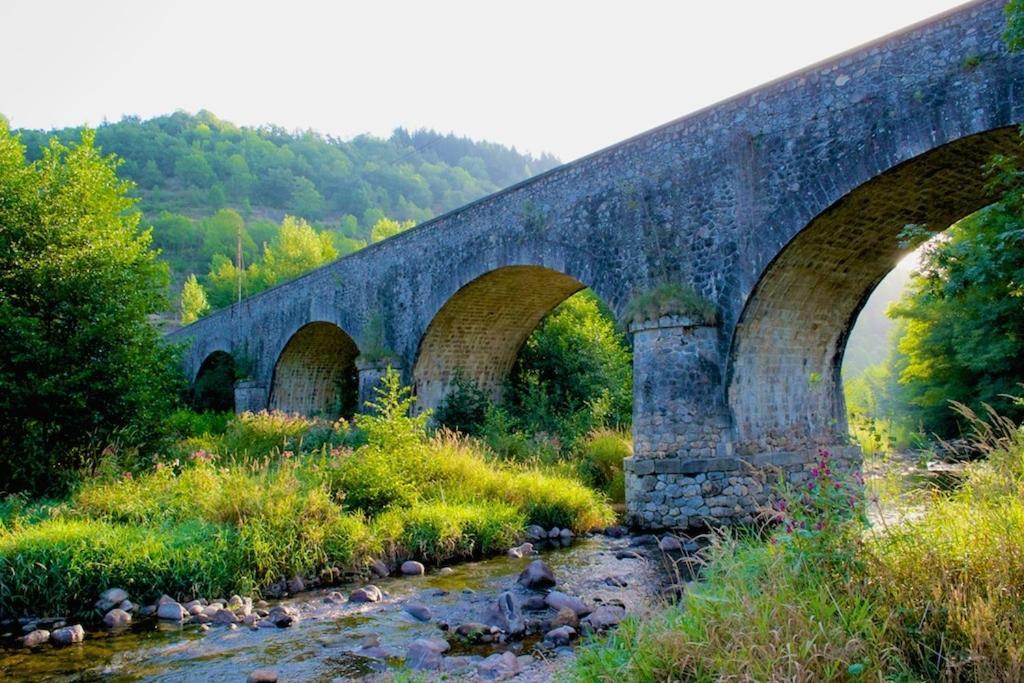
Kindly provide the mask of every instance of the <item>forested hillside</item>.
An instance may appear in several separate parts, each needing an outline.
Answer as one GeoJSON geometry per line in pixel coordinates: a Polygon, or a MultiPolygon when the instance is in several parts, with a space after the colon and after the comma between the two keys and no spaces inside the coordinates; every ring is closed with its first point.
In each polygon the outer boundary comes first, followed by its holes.
{"type": "MultiPolygon", "coordinates": [[[[180,112],[147,120],[131,117],[97,127],[96,145],[122,159],[118,176],[134,181],[145,223],[153,226],[153,241],[170,267],[176,292],[194,273],[192,295],[201,283],[213,307],[229,304],[240,280],[248,295],[432,217],[557,165],[559,160],[546,154],[538,158],[500,145],[426,131],[395,130],[388,140],[365,135],[346,141],[308,131],[289,131],[273,126],[242,128],[203,110],[197,114],[180,112]],[[243,271],[239,273],[234,266],[239,235],[242,243],[243,271]]],[[[17,130],[30,160],[39,158],[48,140],[54,136],[67,143],[81,139],[81,127],[51,131],[17,130]]]]}

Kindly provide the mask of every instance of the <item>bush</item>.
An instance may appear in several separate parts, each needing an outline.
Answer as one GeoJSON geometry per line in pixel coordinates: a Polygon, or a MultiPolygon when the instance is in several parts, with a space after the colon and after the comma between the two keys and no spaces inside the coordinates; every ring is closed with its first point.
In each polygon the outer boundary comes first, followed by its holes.
{"type": "Polygon", "coordinates": [[[620,503],[625,502],[624,478],[624,459],[632,455],[632,444],[629,436],[619,432],[608,430],[602,430],[588,435],[579,457],[581,470],[589,484],[606,492],[612,501],[620,503]]]}
{"type": "Polygon", "coordinates": [[[444,399],[434,415],[436,422],[444,427],[470,435],[479,435],[484,426],[488,412],[492,406],[490,398],[475,381],[465,376],[461,369],[456,369],[444,399]]]}

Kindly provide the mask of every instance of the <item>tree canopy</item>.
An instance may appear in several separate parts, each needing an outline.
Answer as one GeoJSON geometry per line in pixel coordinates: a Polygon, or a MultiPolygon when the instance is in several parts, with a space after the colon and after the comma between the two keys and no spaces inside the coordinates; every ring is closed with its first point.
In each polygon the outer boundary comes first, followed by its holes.
{"type": "Polygon", "coordinates": [[[178,375],[171,348],[159,342],[157,330],[146,317],[166,307],[167,268],[150,247],[150,233],[139,229],[140,217],[129,194],[131,184],[116,177],[116,160],[100,155],[91,132],[84,132],[78,145],[49,144],[36,161],[27,163],[23,146],[0,121],[0,329],[4,329],[4,351],[0,356],[0,483],[5,490],[48,490],[61,483],[61,473],[84,463],[85,453],[96,454],[112,441],[127,446],[153,440],[161,434],[158,424],[178,394],[178,375]]]}

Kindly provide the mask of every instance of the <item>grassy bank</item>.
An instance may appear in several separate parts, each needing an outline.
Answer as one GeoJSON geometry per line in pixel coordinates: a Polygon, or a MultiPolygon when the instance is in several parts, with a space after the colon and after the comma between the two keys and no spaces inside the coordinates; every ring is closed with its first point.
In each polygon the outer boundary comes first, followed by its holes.
{"type": "Polygon", "coordinates": [[[800,513],[788,506],[776,511],[782,523],[768,540],[723,536],[710,550],[706,581],[692,585],[683,599],[652,619],[628,621],[617,633],[584,649],[568,678],[579,681],[718,680],[896,680],[1010,681],[1024,679],[1024,440],[1014,428],[989,441],[987,461],[971,465],[963,488],[948,494],[936,494],[922,515],[890,528],[868,528],[858,507],[844,502],[848,485],[820,467],[814,491],[788,495],[787,505],[803,504],[800,513]]]}
{"type": "Polygon", "coordinates": [[[613,522],[612,513],[602,497],[575,480],[534,467],[499,465],[477,444],[448,435],[428,435],[422,418],[407,417],[408,400],[395,381],[375,416],[359,417],[355,425],[331,424],[281,415],[245,415],[229,423],[222,434],[188,437],[155,463],[115,470],[83,481],[65,501],[23,504],[11,500],[0,511],[0,614],[71,614],[87,612],[101,591],[114,585],[125,588],[138,601],[154,599],[164,592],[180,597],[251,593],[283,577],[315,575],[327,566],[359,571],[370,559],[417,559],[432,564],[493,554],[511,546],[527,524],[567,527],[580,531],[613,522]]]}

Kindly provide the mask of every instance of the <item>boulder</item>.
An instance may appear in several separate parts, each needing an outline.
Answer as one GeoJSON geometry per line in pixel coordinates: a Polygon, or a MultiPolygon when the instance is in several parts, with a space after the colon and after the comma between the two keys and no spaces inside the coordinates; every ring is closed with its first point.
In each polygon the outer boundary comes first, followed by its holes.
{"type": "Polygon", "coordinates": [[[403,606],[403,611],[419,621],[426,622],[432,620],[432,612],[427,606],[417,601],[407,601],[403,606]]]}
{"type": "Polygon", "coordinates": [[[484,618],[484,623],[494,626],[511,636],[522,635],[525,631],[525,622],[515,603],[512,593],[505,592],[500,595],[498,599],[487,608],[484,618]]]}
{"type": "Polygon", "coordinates": [[[549,625],[551,629],[556,629],[563,626],[568,626],[574,629],[578,628],[579,624],[579,616],[574,610],[567,607],[562,607],[550,621],[549,625]]]}
{"type": "Polygon", "coordinates": [[[410,559],[409,561],[403,562],[400,568],[401,574],[405,576],[416,576],[425,574],[425,566],[421,563],[410,559]]]}
{"type": "Polygon", "coordinates": [[[567,528],[564,528],[560,530],[559,536],[562,541],[571,541],[575,536],[572,530],[567,528]]]}
{"type": "Polygon", "coordinates": [[[212,620],[214,623],[223,625],[236,624],[239,620],[238,616],[235,613],[228,609],[221,609],[214,614],[212,620]]]}
{"type": "Polygon", "coordinates": [[[674,536],[666,535],[661,538],[658,543],[658,548],[664,552],[682,552],[683,549],[683,545],[679,539],[674,536]]]}
{"type": "Polygon", "coordinates": [[[288,592],[294,594],[303,592],[306,588],[305,583],[301,576],[296,575],[287,581],[286,586],[288,592]]]}
{"type": "Polygon", "coordinates": [[[100,594],[99,599],[96,604],[97,609],[104,613],[117,606],[121,603],[129,598],[129,594],[124,590],[116,587],[107,589],[100,594]]]}
{"type": "Polygon", "coordinates": [[[129,600],[123,600],[117,607],[127,612],[131,612],[135,610],[136,606],[129,600]]]}
{"type": "Polygon", "coordinates": [[[624,536],[628,533],[628,529],[626,527],[618,525],[614,525],[616,526],[611,526],[605,529],[604,534],[612,538],[619,538],[624,536]]]}
{"type": "Polygon", "coordinates": [[[561,533],[561,529],[557,527],[552,527],[547,533],[547,537],[550,539],[555,540],[559,539],[561,533]]]}
{"type": "Polygon", "coordinates": [[[586,629],[601,631],[618,625],[625,616],[625,608],[613,605],[601,605],[588,616],[581,621],[581,625],[586,629]]]}
{"type": "Polygon", "coordinates": [[[412,641],[406,653],[405,662],[408,667],[415,670],[438,670],[442,668],[443,662],[443,655],[450,647],[445,640],[437,638],[423,638],[412,641]]]}
{"type": "Polygon", "coordinates": [[[531,525],[526,528],[525,533],[526,538],[531,541],[539,541],[544,540],[547,536],[547,532],[541,527],[537,525],[531,525]]]}
{"type": "Polygon", "coordinates": [[[277,683],[279,677],[276,671],[268,669],[257,669],[250,673],[247,678],[247,683],[277,683]]]}
{"type": "Polygon", "coordinates": [[[288,627],[298,622],[300,618],[298,610],[292,607],[283,605],[277,605],[270,610],[267,617],[267,621],[279,628],[283,628],[288,627]]]}
{"type": "Polygon", "coordinates": [[[556,581],[552,571],[542,560],[535,560],[518,576],[518,582],[527,588],[536,590],[550,588],[556,585],[556,581]]]}
{"type": "Polygon", "coordinates": [[[548,609],[548,606],[544,597],[539,595],[533,595],[525,598],[521,604],[521,608],[526,611],[542,611],[548,609]]]}
{"type": "Polygon", "coordinates": [[[573,639],[575,639],[577,634],[576,630],[570,626],[566,625],[548,631],[545,635],[545,639],[556,647],[569,645],[573,639]]]}
{"type": "Polygon", "coordinates": [[[532,543],[526,542],[518,546],[510,548],[507,552],[508,556],[514,559],[517,559],[528,556],[533,553],[534,548],[532,543]]]}
{"type": "Polygon", "coordinates": [[[162,602],[158,605],[157,616],[160,620],[182,622],[186,618],[187,614],[186,610],[177,602],[172,600],[169,602],[162,602]]]}
{"type": "Polygon", "coordinates": [[[379,588],[373,585],[369,585],[355,590],[349,595],[349,601],[355,603],[378,602],[382,600],[383,596],[379,588]]]}
{"type": "Polygon", "coordinates": [[[35,629],[20,639],[22,646],[27,648],[36,647],[44,644],[50,640],[50,631],[43,629],[35,629]]]}
{"type": "Polygon", "coordinates": [[[521,672],[521,667],[518,659],[513,652],[507,651],[499,654],[497,653],[486,658],[478,665],[477,672],[478,676],[485,680],[496,680],[510,678],[521,672]]]}
{"type": "Polygon", "coordinates": [[[342,604],[346,602],[346,599],[343,594],[337,591],[333,591],[323,598],[323,603],[336,604],[342,604]]]}
{"type": "Polygon", "coordinates": [[[68,626],[54,630],[50,636],[50,641],[57,645],[69,645],[75,643],[79,643],[84,640],[85,634],[83,626],[77,625],[68,626]]]}
{"type": "Polygon", "coordinates": [[[119,608],[113,608],[104,615],[103,622],[107,628],[116,629],[125,628],[131,623],[132,619],[131,614],[124,610],[119,608]]]}
{"type": "Polygon", "coordinates": [[[582,617],[594,611],[578,598],[558,591],[550,591],[545,599],[546,604],[553,609],[557,610],[566,609],[571,609],[578,617],[582,617]]]}

